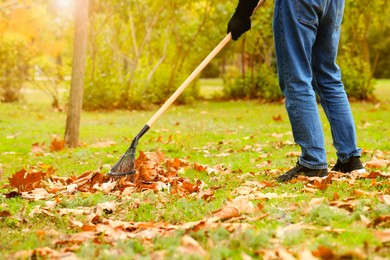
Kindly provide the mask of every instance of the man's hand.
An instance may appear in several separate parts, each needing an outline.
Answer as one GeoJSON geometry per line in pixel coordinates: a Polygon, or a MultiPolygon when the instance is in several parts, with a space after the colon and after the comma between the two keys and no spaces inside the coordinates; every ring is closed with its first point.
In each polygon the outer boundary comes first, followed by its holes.
{"type": "Polygon", "coordinates": [[[234,40],[235,42],[242,34],[251,29],[251,23],[250,16],[244,17],[239,17],[235,12],[228,23],[227,32],[227,33],[231,32],[233,41],[234,40]]]}
{"type": "Polygon", "coordinates": [[[250,18],[255,9],[264,3],[264,0],[239,0],[239,2],[234,13],[229,22],[227,28],[227,33],[231,32],[232,36],[232,39],[236,41],[242,34],[251,29],[251,20],[250,18]]]}

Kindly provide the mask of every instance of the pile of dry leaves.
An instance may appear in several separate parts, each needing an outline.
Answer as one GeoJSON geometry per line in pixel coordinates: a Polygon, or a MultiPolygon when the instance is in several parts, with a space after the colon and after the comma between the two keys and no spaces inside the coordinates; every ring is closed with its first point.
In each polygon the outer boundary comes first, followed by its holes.
{"type": "MultiPolygon", "coordinates": [[[[33,257],[54,258],[73,257],[75,252],[86,241],[114,244],[116,240],[135,238],[150,242],[155,236],[169,235],[178,230],[195,231],[202,229],[215,229],[222,226],[228,231],[243,230],[252,226],[247,222],[269,217],[269,213],[263,211],[264,206],[260,203],[254,205],[252,201],[265,200],[275,198],[296,196],[296,194],[289,194],[263,193],[264,188],[279,185],[273,181],[263,182],[243,180],[243,184],[231,192],[234,198],[223,205],[221,209],[197,221],[175,224],[164,222],[132,222],[115,219],[111,214],[118,210],[119,204],[124,202],[131,194],[148,190],[165,192],[182,196],[192,196],[206,200],[212,199],[217,187],[209,187],[201,180],[192,181],[180,175],[189,169],[201,172],[214,173],[219,175],[230,174],[230,170],[220,165],[212,167],[195,163],[190,163],[186,160],[166,158],[162,152],[140,152],[140,156],[136,159],[137,173],[128,177],[123,177],[116,179],[110,177],[104,172],[105,168],[85,173],[79,176],[63,177],[56,176],[55,171],[52,167],[41,165],[27,170],[23,169],[15,173],[9,180],[9,186],[13,191],[4,195],[8,198],[18,196],[28,200],[45,200],[45,206],[38,205],[27,214],[19,213],[22,217],[26,215],[31,218],[40,214],[53,217],[66,215],[70,216],[70,226],[79,231],[74,234],[58,234],[55,230],[41,231],[43,236],[50,236],[54,238],[54,246],[61,249],[42,248],[18,252],[15,257],[33,257]],[[57,207],[63,197],[74,196],[76,192],[89,193],[101,192],[105,194],[115,195],[118,199],[99,204],[93,207],[82,207],[70,209],[57,207]],[[82,222],[76,219],[77,215],[89,216],[82,222]]],[[[318,178],[299,178],[291,182],[304,182],[304,188],[298,192],[305,193],[314,193],[319,190],[325,190],[334,182],[347,182],[352,188],[358,179],[365,178],[371,180],[373,186],[384,185],[376,180],[378,176],[383,177],[384,182],[389,183],[390,174],[374,171],[376,166],[390,165],[389,161],[376,159],[365,166],[371,169],[366,175],[353,175],[346,176],[340,173],[332,173],[326,179],[318,178]]],[[[205,249],[189,235],[184,235],[182,239],[182,245],[178,250],[184,253],[195,253],[203,256],[207,255],[205,249]]],[[[272,250],[260,250],[256,252],[265,259],[293,259],[291,253],[283,247],[272,250]]],[[[353,211],[356,206],[355,200],[340,200],[336,191],[329,205],[349,211],[353,211]]],[[[305,250],[301,252],[295,252],[295,255],[304,255],[308,259],[322,258],[331,255],[335,256],[332,250],[320,247],[315,253],[305,250]]],[[[356,196],[374,196],[386,204],[390,206],[390,195],[376,191],[372,194],[355,188],[354,192],[356,196]]],[[[390,216],[379,216],[378,219],[370,220],[361,215],[363,223],[370,227],[374,227],[381,223],[390,221],[390,216]]],[[[292,229],[307,229],[316,228],[307,224],[298,223],[283,228],[277,231],[282,235],[292,229]]],[[[390,230],[376,231],[375,235],[384,243],[390,241],[390,230]]],[[[313,198],[309,204],[309,208],[318,205],[323,202],[325,198],[313,198]]],[[[6,211],[2,211],[0,217],[15,217],[6,211]]],[[[341,232],[327,226],[323,231],[330,232],[341,232]]],[[[289,210],[295,210],[292,204],[289,210]]]]}

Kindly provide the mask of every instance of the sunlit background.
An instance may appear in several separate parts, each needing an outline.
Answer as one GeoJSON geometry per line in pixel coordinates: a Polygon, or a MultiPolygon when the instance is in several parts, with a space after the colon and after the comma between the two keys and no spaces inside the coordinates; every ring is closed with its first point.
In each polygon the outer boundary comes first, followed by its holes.
{"type": "Polygon", "coordinates": [[[74,0],[53,0],[56,7],[60,9],[71,9],[73,5],[74,0]]]}

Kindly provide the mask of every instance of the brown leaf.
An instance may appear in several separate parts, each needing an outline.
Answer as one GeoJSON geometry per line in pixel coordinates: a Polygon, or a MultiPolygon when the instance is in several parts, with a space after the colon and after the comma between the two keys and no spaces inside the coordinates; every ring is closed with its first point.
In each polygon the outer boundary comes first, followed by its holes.
{"type": "Polygon", "coordinates": [[[56,138],[58,137],[54,137],[50,144],[50,151],[54,152],[63,150],[65,146],[65,140],[60,140],[56,138]]]}
{"type": "Polygon", "coordinates": [[[359,189],[355,189],[353,192],[355,196],[359,197],[360,196],[367,196],[372,198],[377,196],[377,192],[367,192],[359,189]]]}
{"type": "Polygon", "coordinates": [[[215,191],[210,189],[202,191],[201,191],[195,196],[198,198],[203,199],[207,201],[209,201],[214,197],[215,191]]]}
{"type": "Polygon", "coordinates": [[[57,259],[69,257],[74,257],[72,253],[59,253],[59,252],[48,247],[43,247],[45,248],[38,248],[30,250],[16,252],[13,256],[14,259],[57,259]]]}
{"type": "Polygon", "coordinates": [[[44,151],[44,147],[45,143],[40,143],[42,144],[37,143],[33,143],[32,145],[31,152],[35,154],[42,154],[44,151]]]}
{"type": "Polygon", "coordinates": [[[95,184],[102,184],[104,180],[105,174],[98,172],[96,172],[92,175],[91,180],[91,184],[92,188],[95,184]]]}
{"type": "Polygon", "coordinates": [[[278,122],[283,122],[282,116],[280,115],[276,116],[272,116],[273,121],[278,122]]]}
{"type": "Polygon", "coordinates": [[[379,176],[381,176],[381,173],[379,172],[365,172],[367,173],[359,174],[358,173],[358,177],[361,178],[375,179],[376,178],[379,176]]]}
{"type": "Polygon", "coordinates": [[[365,166],[367,169],[382,168],[389,166],[390,166],[390,160],[380,159],[373,157],[371,161],[365,163],[365,166]]]}
{"type": "Polygon", "coordinates": [[[337,201],[330,202],[329,206],[336,206],[336,207],[344,209],[350,212],[354,212],[353,211],[357,205],[357,203],[356,201],[346,202],[338,201],[337,201]]]}
{"type": "Polygon", "coordinates": [[[214,213],[213,212],[213,217],[218,218],[216,219],[224,220],[229,219],[234,217],[238,217],[240,214],[239,215],[239,211],[237,208],[230,206],[229,207],[225,207],[218,211],[214,213]]]}
{"type": "Polygon", "coordinates": [[[98,148],[103,148],[112,146],[116,144],[117,143],[111,140],[107,140],[105,141],[98,141],[98,142],[91,145],[91,147],[98,148]]]}
{"type": "Polygon", "coordinates": [[[295,151],[297,152],[292,151],[294,152],[288,152],[284,155],[287,157],[299,157],[301,154],[301,152],[295,151]]]}
{"type": "Polygon", "coordinates": [[[43,173],[38,171],[38,172],[33,171],[29,172],[28,172],[24,169],[23,169],[18,172],[14,174],[11,178],[8,178],[10,183],[10,187],[17,188],[19,192],[28,191],[29,191],[35,188],[40,187],[41,181],[42,181],[43,173]]]}
{"type": "Polygon", "coordinates": [[[335,191],[332,199],[332,201],[336,201],[340,199],[338,198],[340,198],[338,193],[336,192],[335,191]]]}
{"type": "Polygon", "coordinates": [[[183,179],[182,183],[183,187],[187,192],[191,194],[199,191],[200,189],[200,185],[203,183],[199,180],[195,182],[197,183],[193,184],[191,184],[188,179],[183,179]]]}
{"type": "Polygon", "coordinates": [[[330,259],[328,260],[336,259],[336,256],[334,252],[330,249],[324,246],[319,246],[317,250],[316,251],[312,251],[313,256],[326,260],[330,259]]]}
{"type": "Polygon", "coordinates": [[[374,234],[382,243],[386,243],[390,241],[390,229],[387,229],[383,230],[376,230],[375,229],[374,234]]]}
{"type": "Polygon", "coordinates": [[[104,214],[111,214],[115,211],[117,207],[117,203],[114,201],[109,201],[107,202],[101,203],[97,205],[96,212],[96,213],[98,216],[102,216],[104,214]]]}
{"type": "Polygon", "coordinates": [[[386,195],[388,194],[381,196],[379,197],[380,201],[384,202],[386,205],[390,205],[390,195],[386,195]]]}
{"type": "Polygon", "coordinates": [[[10,212],[6,211],[1,211],[0,213],[0,217],[11,217],[12,215],[10,212]]]}
{"type": "Polygon", "coordinates": [[[50,197],[51,195],[45,190],[47,189],[41,188],[35,188],[30,191],[26,192],[22,192],[22,198],[29,199],[35,201],[40,200],[44,200],[50,197]]]}
{"type": "Polygon", "coordinates": [[[362,222],[365,226],[369,226],[371,223],[371,222],[368,218],[363,215],[360,215],[360,218],[362,222]]]}
{"type": "Polygon", "coordinates": [[[238,209],[239,213],[240,214],[244,213],[248,213],[249,214],[254,212],[255,210],[253,203],[249,200],[248,196],[239,196],[235,198],[234,198],[232,203],[235,208],[238,209]]]}
{"type": "Polygon", "coordinates": [[[199,163],[194,163],[192,167],[194,167],[192,168],[199,172],[203,172],[207,171],[208,166],[207,165],[197,164],[199,163]]]}
{"type": "Polygon", "coordinates": [[[181,245],[178,249],[180,252],[186,255],[198,254],[199,255],[203,257],[204,257],[208,254],[207,253],[203,247],[193,238],[191,236],[185,235],[184,235],[181,240],[181,245]]]}
{"type": "Polygon", "coordinates": [[[385,216],[380,216],[376,217],[372,223],[372,226],[375,227],[381,224],[385,223],[390,222],[390,215],[383,215],[385,216]]]}
{"type": "Polygon", "coordinates": [[[139,175],[139,179],[143,181],[151,181],[156,180],[156,179],[158,175],[158,171],[157,167],[164,159],[164,155],[161,153],[145,153],[141,151],[139,156],[136,160],[136,164],[137,172],[139,175]]]}
{"type": "Polygon", "coordinates": [[[324,203],[325,197],[321,197],[319,198],[314,198],[309,202],[309,206],[314,206],[322,204],[323,201],[324,203]]]}

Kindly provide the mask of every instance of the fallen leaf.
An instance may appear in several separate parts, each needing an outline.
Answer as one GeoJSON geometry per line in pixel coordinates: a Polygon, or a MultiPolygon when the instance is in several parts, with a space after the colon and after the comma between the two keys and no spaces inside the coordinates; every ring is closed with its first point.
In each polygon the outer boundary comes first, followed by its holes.
{"type": "Polygon", "coordinates": [[[384,216],[379,216],[374,219],[371,224],[372,224],[373,227],[376,227],[381,224],[385,224],[389,222],[390,222],[390,215],[382,215],[384,216]]]}
{"type": "Polygon", "coordinates": [[[276,116],[272,116],[273,121],[278,122],[283,122],[282,116],[280,115],[276,116]]]}
{"type": "Polygon", "coordinates": [[[389,166],[390,166],[390,160],[380,159],[373,157],[371,161],[365,163],[365,168],[369,169],[382,168],[389,166]]]}
{"type": "Polygon", "coordinates": [[[10,178],[8,178],[9,180],[10,186],[14,188],[17,188],[19,192],[28,191],[30,191],[34,189],[40,187],[41,181],[42,181],[43,173],[38,171],[38,172],[33,171],[31,172],[27,172],[24,168],[16,173],[10,178]]]}
{"type": "Polygon", "coordinates": [[[45,248],[38,248],[30,250],[26,250],[17,252],[13,255],[13,259],[77,259],[75,255],[73,253],[69,252],[61,253],[48,247],[43,247],[45,248]]]}
{"type": "Polygon", "coordinates": [[[368,218],[363,215],[360,215],[360,218],[362,222],[365,226],[369,226],[371,223],[371,222],[368,218]]]}
{"type": "Polygon", "coordinates": [[[249,214],[254,212],[255,210],[253,203],[249,200],[248,196],[239,196],[235,198],[234,198],[232,202],[232,204],[239,212],[239,214],[245,214],[245,213],[249,214]]]}
{"type": "Polygon", "coordinates": [[[34,201],[47,199],[52,196],[51,194],[46,191],[46,189],[42,188],[36,188],[32,190],[27,192],[22,192],[22,193],[21,197],[27,199],[33,200],[34,201]]]}
{"type": "Polygon", "coordinates": [[[109,201],[107,202],[101,203],[97,205],[96,210],[96,214],[99,216],[101,216],[105,214],[111,214],[115,211],[117,207],[117,203],[114,201],[109,201]]]}
{"type": "Polygon", "coordinates": [[[40,154],[44,152],[44,149],[45,143],[40,143],[42,144],[37,143],[33,143],[32,145],[31,152],[35,154],[40,154]]]}
{"type": "Polygon", "coordinates": [[[208,254],[207,253],[205,250],[195,239],[188,235],[184,235],[181,239],[181,245],[177,250],[185,255],[189,255],[196,254],[201,256],[204,257],[208,254]]]}
{"type": "Polygon", "coordinates": [[[312,252],[313,256],[326,260],[330,259],[328,260],[336,259],[336,256],[334,252],[330,249],[324,246],[319,246],[317,250],[313,251],[312,252]]]}
{"type": "Polygon", "coordinates": [[[115,142],[111,140],[108,140],[104,141],[99,141],[91,145],[91,147],[98,148],[104,148],[109,147],[117,144],[115,143],[117,142],[115,142]]]}
{"type": "Polygon", "coordinates": [[[337,201],[330,202],[329,206],[333,206],[344,209],[350,212],[354,212],[353,211],[357,205],[357,202],[355,201],[346,202],[338,201],[337,201]]]}
{"type": "Polygon", "coordinates": [[[213,213],[213,217],[218,218],[216,219],[224,220],[240,216],[239,210],[237,208],[230,206],[226,207],[224,207],[220,210],[217,211],[213,213]]]}
{"type": "Polygon", "coordinates": [[[322,204],[323,201],[324,203],[325,197],[320,197],[322,198],[314,198],[309,202],[309,206],[313,206],[322,204]]]}
{"type": "Polygon", "coordinates": [[[207,201],[209,201],[214,197],[215,191],[210,189],[202,191],[201,191],[198,193],[196,195],[197,198],[203,199],[207,201]]]}
{"type": "Polygon", "coordinates": [[[390,229],[387,229],[383,230],[374,230],[373,232],[376,237],[383,243],[386,243],[390,241],[390,229]]]}
{"type": "Polygon", "coordinates": [[[49,146],[50,151],[54,152],[63,150],[65,147],[65,140],[60,140],[56,137],[54,137],[50,144],[50,148],[49,146]]]}
{"type": "Polygon", "coordinates": [[[12,215],[10,212],[6,211],[5,212],[4,210],[0,212],[0,217],[11,217],[12,215]]]}
{"type": "Polygon", "coordinates": [[[386,195],[388,194],[381,196],[381,198],[386,205],[390,205],[390,195],[386,195]]]}
{"type": "Polygon", "coordinates": [[[296,152],[292,151],[294,152],[287,152],[285,155],[285,157],[299,157],[301,154],[301,152],[296,152]]]}

